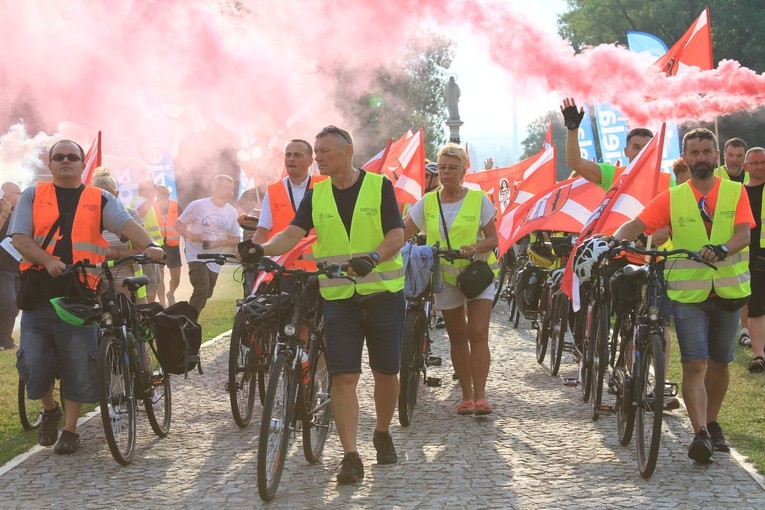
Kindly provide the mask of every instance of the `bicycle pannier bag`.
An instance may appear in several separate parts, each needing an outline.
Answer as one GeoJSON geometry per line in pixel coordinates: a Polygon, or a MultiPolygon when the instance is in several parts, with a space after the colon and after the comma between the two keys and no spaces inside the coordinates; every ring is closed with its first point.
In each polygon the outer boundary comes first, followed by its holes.
{"type": "Polygon", "coordinates": [[[187,301],[180,301],[158,313],[153,317],[157,339],[157,353],[160,363],[165,371],[174,374],[184,374],[187,378],[187,372],[196,368],[202,375],[201,363],[199,354],[202,334],[201,327],[196,321],[198,313],[187,301]]]}

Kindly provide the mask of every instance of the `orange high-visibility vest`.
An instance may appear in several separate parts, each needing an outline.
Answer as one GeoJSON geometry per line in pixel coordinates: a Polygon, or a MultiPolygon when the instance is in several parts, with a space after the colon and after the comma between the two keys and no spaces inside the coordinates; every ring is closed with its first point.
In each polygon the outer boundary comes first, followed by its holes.
{"type": "MultiPolygon", "coordinates": [[[[296,212],[293,208],[288,192],[282,179],[268,186],[269,203],[271,212],[273,225],[269,233],[268,238],[269,239],[286,228],[294,218],[296,212]]],[[[312,253],[310,245],[305,251],[302,257],[291,264],[287,267],[294,269],[298,268],[313,271],[317,269],[315,261],[312,260],[312,253]]],[[[327,176],[319,175],[310,175],[309,189],[313,188],[314,184],[327,178],[327,176]]]]}
{"type": "MultiPolygon", "coordinates": [[[[108,243],[102,236],[101,227],[102,205],[102,194],[100,189],[86,184],[81,194],[75,212],[70,242],[72,247],[72,263],[88,259],[90,263],[99,263],[105,260],[108,243]]],[[[59,216],[59,211],[55,188],[53,182],[37,183],[33,205],[33,238],[36,243],[41,246],[59,216]]],[[[44,249],[52,256],[57,242],[62,242],[59,226],[49,243],[44,249]]],[[[99,279],[97,275],[88,274],[87,286],[96,291],[99,279]]],[[[33,267],[29,260],[22,260],[19,269],[23,272],[33,267]]]]}
{"type": "Polygon", "coordinates": [[[162,212],[161,208],[157,202],[153,204],[156,214],[158,223],[165,243],[169,246],[180,246],[180,235],[175,227],[179,214],[178,213],[178,203],[174,200],[169,200],[168,205],[167,216],[165,217],[162,212]]]}

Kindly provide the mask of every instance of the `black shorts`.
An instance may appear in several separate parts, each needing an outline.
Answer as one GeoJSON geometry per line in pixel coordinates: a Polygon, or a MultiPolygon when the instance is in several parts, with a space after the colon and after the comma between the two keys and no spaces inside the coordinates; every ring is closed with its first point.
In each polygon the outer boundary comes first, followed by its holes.
{"type": "Polygon", "coordinates": [[[765,315],[765,272],[754,270],[751,273],[751,294],[748,303],[748,316],[754,318],[765,315]]]}
{"type": "Polygon", "coordinates": [[[162,247],[166,255],[166,267],[170,269],[179,268],[182,266],[182,263],[180,251],[180,246],[169,246],[166,244],[162,247]]]}

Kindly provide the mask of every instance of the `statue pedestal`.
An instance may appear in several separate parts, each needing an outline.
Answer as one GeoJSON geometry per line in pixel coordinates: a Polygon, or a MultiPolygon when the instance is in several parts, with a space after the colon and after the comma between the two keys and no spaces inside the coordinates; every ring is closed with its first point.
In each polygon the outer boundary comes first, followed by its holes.
{"type": "Polygon", "coordinates": [[[465,123],[458,119],[449,119],[444,123],[449,127],[450,131],[450,137],[449,141],[453,143],[459,144],[460,142],[459,128],[465,123]]]}

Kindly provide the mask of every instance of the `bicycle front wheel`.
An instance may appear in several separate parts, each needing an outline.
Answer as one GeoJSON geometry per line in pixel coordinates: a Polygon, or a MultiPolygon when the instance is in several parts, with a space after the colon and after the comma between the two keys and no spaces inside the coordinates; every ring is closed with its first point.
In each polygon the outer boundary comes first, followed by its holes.
{"type": "Polygon", "coordinates": [[[282,351],[275,361],[270,374],[264,403],[258,444],[257,473],[258,492],[262,500],[268,502],[275,496],[282,475],[287,453],[296,396],[296,385],[290,372],[289,365],[290,361],[286,353],[282,351]]]}
{"type": "Polygon", "coordinates": [[[402,426],[410,425],[416,403],[420,377],[420,364],[422,344],[422,337],[421,324],[417,310],[409,309],[406,315],[403,331],[400,376],[400,388],[398,402],[398,409],[399,421],[402,426]]]}
{"type": "Polygon", "coordinates": [[[230,340],[228,374],[228,387],[232,414],[235,422],[241,429],[248,426],[252,417],[257,379],[256,373],[253,369],[253,357],[251,351],[253,339],[244,323],[242,309],[235,314],[230,340]]]}
{"type": "Polygon", "coordinates": [[[557,376],[561,362],[565,336],[568,326],[569,301],[567,296],[561,292],[555,295],[553,299],[553,313],[550,326],[549,353],[549,367],[552,376],[557,376]]]}
{"type": "Polygon", "coordinates": [[[648,337],[645,348],[641,354],[639,394],[637,412],[637,432],[638,466],[641,476],[646,479],[652,476],[656,465],[660,443],[663,412],[665,377],[664,350],[663,338],[659,334],[651,333],[648,337]]]}
{"type": "Polygon", "coordinates": [[[164,371],[158,359],[154,340],[145,343],[144,348],[149,349],[149,355],[148,360],[152,364],[149,369],[150,373],[146,379],[149,384],[148,390],[144,398],[144,405],[148,420],[153,430],[158,437],[166,437],[170,428],[172,409],[170,374],[164,371]]]}
{"type": "Polygon", "coordinates": [[[609,315],[607,306],[604,304],[598,304],[594,311],[595,315],[593,318],[595,327],[592,366],[592,374],[591,378],[592,388],[592,417],[593,421],[597,420],[600,416],[603,392],[604,381],[608,366],[609,354],[609,315]]]}
{"type": "Polygon", "coordinates": [[[25,385],[23,381],[19,378],[18,387],[18,406],[20,421],[24,430],[33,430],[38,428],[42,421],[43,406],[40,400],[35,401],[27,399],[25,385]]]}
{"type": "Polygon", "coordinates": [[[310,382],[308,388],[306,402],[307,416],[303,424],[303,449],[307,462],[316,463],[320,461],[325,443],[331,426],[331,419],[330,400],[332,380],[327,366],[324,343],[319,337],[312,345],[309,352],[310,382]]]}
{"type": "Polygon", "coordinates": [[[635,408],[633,400],[633,388],[632,365],[633,361],[632,348],[632,336],[634,332],[631,311],[619,311],[614,326],[614,341],[619,346],[614,366],[614,383],[616,390],[615,412],[617,420],[617,430],[620,444],[625,446],[630,443],[634,429],[635,415],[635,408]]]}
{"type": "Polygon", "coordinates": [[[133,376],[129,367],[128,354],[125,348],[125,343],[112,334],[104,334],[100,340],[100,355],[98,361],[98,366],[101,416],[105,435],[112,455],[117,462],[123,465],[129,464],[133,458],[136,442],[136,404],[134,396],[134,385],[133,376]]]}
{"type": "Polygon", "coordinates": [[[536,360],[541,365],[544,361],[549,341],[551,308],[550,304],[549,295],[550,291],[548,286],[544,283],[538,312],[537,323],[536,346],[536,360]]]}

